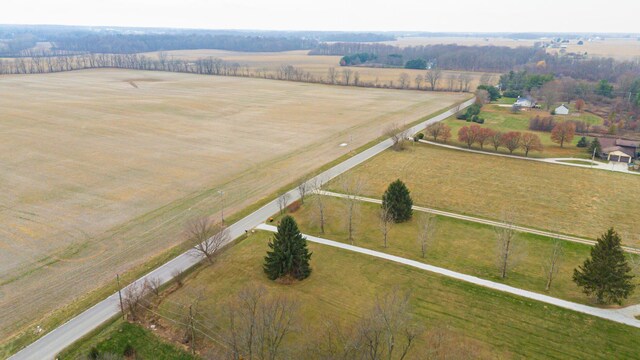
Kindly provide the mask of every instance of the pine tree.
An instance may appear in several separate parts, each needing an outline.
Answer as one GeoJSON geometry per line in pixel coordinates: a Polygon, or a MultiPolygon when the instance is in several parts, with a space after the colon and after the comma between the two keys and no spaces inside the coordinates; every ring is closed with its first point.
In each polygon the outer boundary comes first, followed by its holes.
{"type": "Polygon", "coordinates": [[[595,155],[598,156],[600,155],[601,151],[601,145],[597,137],[590,143],[590,144],[588,149],[589,153],[593,155],[595,149],[595,155]]]}
{"type": "Polygon", "coordinates": [[[278,227],[277,232],[269,243],[270,250],[265,258],[264,270],[270,280],[275,280],[282,277],[292,277],[298,280],[302,280],[308,277],[311,273],[311,269],[309,263],[312,253],[308,251],[306,240],[299,231],[296,221],[290,216],[285,216],[281,221],[278,227]]]}
{"type": "Polygon", "coordinates": [[[597,243],[591,250],[591,258],[585,260],[584,264],[574,271],[573,279],[576,284],[583,288],[583,292],[589,296],[595,295],[597,302],[601,304],[609,304],[614,303],[619,304],[633,292],[635,286],[632,282],[633,277],[630,273],[631,269],[627,262],[624,252],[621,246],[621,239],[614,229],[611,228],[598,239],[597,243]]]}
{"type": "Polygon", "coordinates": [[[390,215],[394,222],[398,223],[408,221],[412,216],[412,207],[413,203],[410,196],[410,192],[404,183],[398,179],[390,184],[383,196],[382,207],[389,209],[390,215]]]}

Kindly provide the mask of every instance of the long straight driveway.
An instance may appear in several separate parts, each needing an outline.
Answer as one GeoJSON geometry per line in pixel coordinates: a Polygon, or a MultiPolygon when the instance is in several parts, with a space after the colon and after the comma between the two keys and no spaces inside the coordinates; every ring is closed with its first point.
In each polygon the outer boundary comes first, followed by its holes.
{"type": "MultiPolygon", "coordinates": [[[[53,359],[55,355],[108,320],[120,313],[118,294],[116,292],[69,321],[50,332],[14,355],[9,359],[53,359]]],[[[362,163],[392,146],[392,139],[387,139],[363,151],[309,180],[306,185],[310,188],[318,184],[322,184],[362,163]]],[[[162,284],[171,280],[175,272],[184,271],[192,267],[202,260],[198,253],[191,250],[182,254],[135,281],[136,284],[143,284],[146,279],[156,279],[162,284]]],[[[229,226],[230,241],[237,239],[247,231],[257,226],[270,216],[279,211],[278,201],[276,198],[239,221],[229,226]]],[[[423,130],[426,126],[441,121],[454,114],[456,109],[454,108],[418,124],[409,129],[408,133],[413,134],[423,130]]],[[[289,202],[299,199],[300,195],[297,189],[287,191],[289,202]]],[[[460,110],[472,105],[475,99],[470,99],[461,105],[460,110]]]]}

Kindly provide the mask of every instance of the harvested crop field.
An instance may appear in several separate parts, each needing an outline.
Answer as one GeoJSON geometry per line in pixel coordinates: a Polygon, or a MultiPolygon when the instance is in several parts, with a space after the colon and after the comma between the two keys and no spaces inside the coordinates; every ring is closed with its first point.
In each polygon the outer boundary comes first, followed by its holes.
{"type": "MultiPolygon", "coordinates": [[[[399,68],[380,68],[359,66],[345,67],[338,66],[342,56],[316,56],[308,55],[308,51],[304,50],[277,52],[255,53],[218,50],[178,50],[165,52],[168,58],[195,60],[209,57],[218,58],[231,63],[235,63],[248,68],[251,73],[264,72],[273,76],[282,66],[291,65],[310,73],[314,78],[326,81],[330,67],[336,69],[338,82],[342,81],[343,70],[348,69],[352,72],[352,83],[355,72],[359,74],[359,81],[373,84],[379,87],[398,87],[400,75],[404,73],[408,75],[410,82],[409,87],[416,87],[415,78],[419,75],[425,76],[427,70],[419,70],[399,68]]],[[[473,90],[481,83],[481,79],[484,75],[486,81],[493,84],[497,84],[500,74],[479,72],[445,70],[437,86],[437,89],[447,89],[451,87],[455,90],[460,86],[458,79],[462,76],[469,78],[469,89],[473,90]]],[[[159,53],[148,53],[144,55],[152,57],[157,57],[159,53]]],[[[422,82],[421,89],[427,88],[427,84],[422,82]]]]}
{"type": "Polygon", "coordinates": [[[2,167],[0,205],[0,337],[6,339],[48,313],[113,280],[115,276],[160,254],[184,240],[182,234],[186,221],[204,214],[218,214],[224,201],[226,215],[246,207],[299,177],[378,137],[390,123],[409,123],[463,99],[467,95],[342,87],[257,79],[119,70],[89,70],[43,75],[7,76],[0,78],[0,161],[2,167]]]}

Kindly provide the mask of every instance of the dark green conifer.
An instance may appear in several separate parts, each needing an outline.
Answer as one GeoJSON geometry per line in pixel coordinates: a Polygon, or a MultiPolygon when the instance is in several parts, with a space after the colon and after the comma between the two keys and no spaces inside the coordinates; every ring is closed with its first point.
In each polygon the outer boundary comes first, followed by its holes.
{"type": "Polygon", "coordinates": [[[311,272],[309,261],[312,255],[308,250],[306,240],[299,231],[296,221],[290,216],[285,216],[279,224],[277,232],[269,243],[270,250],[265,258],[264,270],[270,280],[274,280],[288,276],[300,280],[307,278],[311,272]]]}

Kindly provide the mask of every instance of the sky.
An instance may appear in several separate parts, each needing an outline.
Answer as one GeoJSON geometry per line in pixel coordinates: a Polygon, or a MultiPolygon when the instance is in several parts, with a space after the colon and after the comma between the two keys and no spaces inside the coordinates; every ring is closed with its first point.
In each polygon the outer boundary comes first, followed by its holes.
{"type": "Polygon", "coordinates": [[[640,9],[640,0],[544,0],[522,1],[444,0],[314,0],[171,0],[3,0],[0,16],[0,24],[45,24],[74,25],[227,29],[294,30],[375,31],[514,32],[609,32],[640,33],[640,25],[636,19],[640,9]]]}

